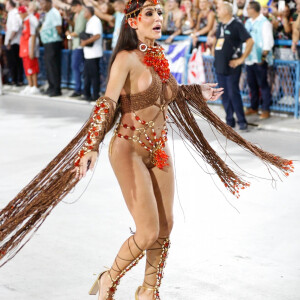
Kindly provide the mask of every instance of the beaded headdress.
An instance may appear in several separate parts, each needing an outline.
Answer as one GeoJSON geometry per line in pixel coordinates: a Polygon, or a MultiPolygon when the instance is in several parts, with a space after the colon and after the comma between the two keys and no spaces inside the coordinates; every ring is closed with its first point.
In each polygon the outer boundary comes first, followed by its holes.
{"type": "Polygon", "coordinates": [[[129,0],[126,6],[124,11],[125,15],[125,20],[127,23],[128,18],[132,18],[136,17],[140,10],[143,8],[150,6],[154,6],[158,4],[160,4],[160,0],[148,0],[153,3],[151,4],[145,5],[141,5],[139,4],[139,0],[129,0]],[[131,6],[134,1],[136,1],[136,9],[133,9],[135,10],[129,12],[131,6]]]}

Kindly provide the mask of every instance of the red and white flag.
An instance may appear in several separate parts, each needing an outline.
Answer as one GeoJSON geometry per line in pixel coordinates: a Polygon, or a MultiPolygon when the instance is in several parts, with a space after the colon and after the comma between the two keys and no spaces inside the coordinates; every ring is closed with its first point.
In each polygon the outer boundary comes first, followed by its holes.
{"type": "Polygon", "coordinates": [[[201,50],[200,46],[198,49],[193,49],[188,65],[188,84],[201,84],[205,83],[205,77],[203,61],[201,50]]]}

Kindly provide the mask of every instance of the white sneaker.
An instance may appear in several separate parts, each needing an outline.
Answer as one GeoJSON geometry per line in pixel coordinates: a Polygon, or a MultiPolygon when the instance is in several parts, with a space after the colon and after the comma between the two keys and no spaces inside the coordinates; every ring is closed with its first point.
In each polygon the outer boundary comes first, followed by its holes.
{"type": "Polygon", "coordinates": [[[35,86],[34,86],[30,88],[29,94],[34,95],[40,94],[40,90],[35,86]]]}
{"type": "Polygon", "coordinates": [[[31,88],[29,85],[24,88],[26,89],[23,89],[20,93],[20,94],[25,95],[29,94],[29,92],[31,89],[31,88]]]}
{"type": "Polygon", "coordinates": [[[293,105],[295,102],[294,98],[291,96],[289,95],[287,95],[283,97],[276,103],[283,105],[293,105]]]}

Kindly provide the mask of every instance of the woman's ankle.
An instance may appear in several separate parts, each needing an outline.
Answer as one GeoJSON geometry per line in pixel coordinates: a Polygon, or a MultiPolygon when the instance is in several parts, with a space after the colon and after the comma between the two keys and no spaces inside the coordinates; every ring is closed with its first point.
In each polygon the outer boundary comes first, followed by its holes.
{"type": "Polygon", "coordinates": [[[139,290],[139,294],[142,295],[153,295],[153,294],[155,290],[153,287],[151,287],[141,286],[139,290]]]}

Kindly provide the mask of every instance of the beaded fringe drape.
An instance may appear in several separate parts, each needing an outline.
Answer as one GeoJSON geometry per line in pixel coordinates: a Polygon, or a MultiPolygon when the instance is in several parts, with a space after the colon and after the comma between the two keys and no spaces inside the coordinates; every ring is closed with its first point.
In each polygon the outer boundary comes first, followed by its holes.
{"type": "MultiPolygon", "coordinates": [[[[92,112],[89,118],[78,133],[66,147],[26,186],[19,192],[17,196],[6,205],[0,212],[0,267],[2,266],[15,256],[29,240],[33,234],[29,237],[27,236],[30,232],[34,233],[42,224],[54,208],[75,186],[79,180],[75,178],[76,172],[72,172],[75,160],[78,156],[78,152],[82,149],[85,144],[94,112],[92,112]]],[[[99,141],[103,140],[106,131],[104,130],[99,137],[99,141]]],[[[109,119],[113,117],[110,114],[109,119]]]]}
{"type": "Polygon", "coordinates": [[[239,188],[243,189],[250,184],[243,180],[242,177],[235,172],[223,161],[205,138],[198,125],[195,119],[194,114],[203,118],[210,124],[214,126],[218,132],[256,156],[268,165],[271,164],[280,170],[284,176],[288,176],[290,172],[293,172],[293,166],[292,161],[288,160],[267,152],[261,149],[252,143],[246,140],[211,111],[206,102],[203,98],[200,85],[183,85],[179,87],[177,95],[175,99],[169,106],[169,116],[171,120],[178,128],[181,134],[190,142],[192,146],[205,162],[209,164],[217,174],[228,190],[239,198],[239,188]]]}
{"type": "MultiPolygon", "coordinates": [[[[30,232],[34,233],[39,228],[56,205],[74,188],[78,181],[75,177],[74,166],[74,162],[86,141],[91,123],[92,112],[91,116],[73,140],[11,201],[7,205],[0,213],[0,267],[16,255],[32,236],[26,237],[30,232]]],[[[180,86],[176,97],[169,107],[169,117],[187,140],[191,142],[198,155],[213,168],[227,189],[237,196],[239,189],[249,185],[221,159],[205,138],[196,121],[193,114],[200,116],[213,126],[228,139],[236,143],[259,158],[269,166],[270,164],[278,168],[286,176],[293,171],[292,161],[281,158],[265,151],[244,139],[229,126],[225,124],[211,111],[202,97],[201,88],[199,85],[180,86]]],[[[119,108],[114,112],[110,112],[105,128],[98,138],[99,143],[103,140],[105,133],[111,128],[112,120],[118,114],[119,108]]]]}

